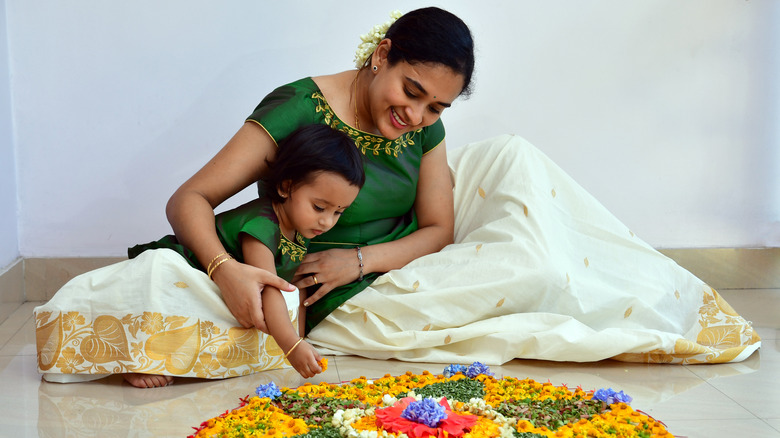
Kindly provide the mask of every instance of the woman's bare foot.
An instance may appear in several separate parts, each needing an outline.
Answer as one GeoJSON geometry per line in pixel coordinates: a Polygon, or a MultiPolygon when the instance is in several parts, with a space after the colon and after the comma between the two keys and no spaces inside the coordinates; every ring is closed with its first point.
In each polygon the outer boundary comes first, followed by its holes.
{"type": "Polygon", "coordinates": [[[174,381],[172,376],[155,375],[136,373],[127,373],[122,375],[124,379],[133,386],[140,388],[146,388],[163,387],[169,385],[174,381]]]}

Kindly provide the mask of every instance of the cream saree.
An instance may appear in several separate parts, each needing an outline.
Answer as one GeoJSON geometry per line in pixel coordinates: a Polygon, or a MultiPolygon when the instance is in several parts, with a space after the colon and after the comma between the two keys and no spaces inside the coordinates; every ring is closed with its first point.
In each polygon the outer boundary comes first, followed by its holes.
{"type": "MultiPolygon", "coordinates": [[[[73,279],[60,289],[49,302],[35,309],[38,368],[46,380],[64,383],[91,380],[112,374],[129,373],[161,374],[181,377],[220,378],[231,377],[290,366],[274,339],[258,330],[241,328],[228,309],[217,286],[202,272],[191,267],[182,256],[170,249],[157,249],[143,252],[138,257],[86,273],[73,279]]],[[[283,292],[290,317],[296,328],[299,299],[297,291],[283,292]]]]}
{"type": "Polygon", "coordinates": [[[502,136],[449,151],[456,213],[455,243],[378,278],[371,286],[346,302],[310,332],[309,341],[327,352],[337,352],[379,359],[451,363],[469,363],[476,360],[495,365],[517,358],[583,362],[605,359],[659,363],[706,363],[742,361],[760,347],[760,339],[748,322],[740,316],[708,285],[641,240],[541,152],[519,137],[502,136]]]}

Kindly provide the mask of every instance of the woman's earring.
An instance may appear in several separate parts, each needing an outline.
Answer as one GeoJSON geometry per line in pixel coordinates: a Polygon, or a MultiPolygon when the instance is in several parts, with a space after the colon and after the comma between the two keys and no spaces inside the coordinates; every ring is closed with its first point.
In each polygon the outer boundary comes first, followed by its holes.
{"type": "Polygon", "coordinates": [[[375,65],[372,67],[374,72],[377,72],[378,70],[378,66],[375,65]]]}

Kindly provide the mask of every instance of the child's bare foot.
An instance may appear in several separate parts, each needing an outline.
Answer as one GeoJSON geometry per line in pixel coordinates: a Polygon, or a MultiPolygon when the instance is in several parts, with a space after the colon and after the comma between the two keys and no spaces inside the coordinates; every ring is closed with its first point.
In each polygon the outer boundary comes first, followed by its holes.
{"type": "Polygon", "coordinates": [[[146,388],[163,387],[169,385],[174,381],[172,376],[155,375],[136,373],[127,373],[122,375],[124,379],[133,386],[140,388],[146,388]]]}

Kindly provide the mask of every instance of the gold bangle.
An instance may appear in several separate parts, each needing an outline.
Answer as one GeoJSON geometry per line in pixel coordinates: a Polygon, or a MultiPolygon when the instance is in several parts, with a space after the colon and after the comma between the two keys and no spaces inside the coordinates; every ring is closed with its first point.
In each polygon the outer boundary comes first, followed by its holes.
{"type": "Polygon", "coordinates": [[[212,271],[212,263],[213,265],[215,261],[221,257],[225,256],[226,255],[230,255],[226,252],[224,252],[219,254],[212,259],[207,266],[207,272],[208,272],[212,271]]]}
{"type": "Polygon", "coordinates": [[[299,338],[299,339],[284,356],[285,361],[287,358],[300,343],[302,340],[303,342],[303,338],[299,338]]]}
{"type": "Polygon", "coordinates": [[[224,258],[218,262],[212,267],[208,273],[208,277],[213,280],[212,275],[215,270],[222,264],[234,258],[229,254],[226,255],[228,256],[224,258]]]}

